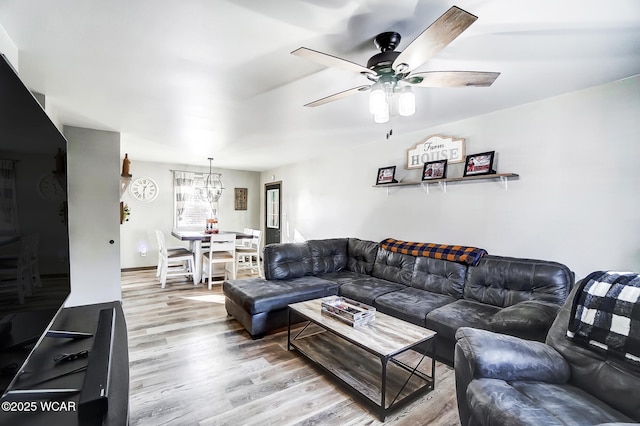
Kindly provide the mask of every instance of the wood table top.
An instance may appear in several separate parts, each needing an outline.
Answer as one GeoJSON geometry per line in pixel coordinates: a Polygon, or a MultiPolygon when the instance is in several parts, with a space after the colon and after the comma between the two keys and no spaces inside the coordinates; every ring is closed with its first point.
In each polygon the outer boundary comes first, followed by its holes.
{"type": "MultiPolygon", "coordinates": [[[[186,241],[206,240],[210,239],[210,234],[203,232],[205,231],[189,230],[179,230],[175,229],[171,231],[171,235],[181,240],[186,241]]],[[[235,234],[236,238],[243,239],[249,239],[253,238],[253,235],[241,232],[225,231],[220,231],[217,233],[222,235],[229,234],[235,234]]]]}
{"type": "Polygon", "coordinates": [[[296,312],[301,314],[313,322],[360,346],[365,347],[381,356],[390,356],[403,351],[410,347],[434,337],[436,332],[379,312],[375,311],[375,322],[366,325],[354,327],[321,312],[322,298],[308,301],[290,304],[289,308],[296,312]]]}

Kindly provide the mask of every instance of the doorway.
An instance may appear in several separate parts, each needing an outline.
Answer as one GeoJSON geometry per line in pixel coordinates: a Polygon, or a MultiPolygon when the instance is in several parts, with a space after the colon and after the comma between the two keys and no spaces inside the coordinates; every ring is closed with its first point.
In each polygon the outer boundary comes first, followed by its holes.
{"type": "Polygon", "coordinates": [[[281,206],[281,190],[282,182],[273,182],[265,184],[265,198],[266,202],[265,209],[265,245],[269,244],[280,243],[281,241],[281,227],[282,223],[281,206]]]}

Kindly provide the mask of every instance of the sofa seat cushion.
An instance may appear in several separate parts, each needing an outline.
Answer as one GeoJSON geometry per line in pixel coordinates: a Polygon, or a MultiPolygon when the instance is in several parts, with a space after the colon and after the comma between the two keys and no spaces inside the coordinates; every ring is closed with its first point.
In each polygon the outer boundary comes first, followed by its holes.
{"type": "Polygon", "coordinates": [[[551,384],[543,382],[507,382],[497,379],[482,378],[474,380],[468,386],[466,394],[472,414],[481,424],[494,424],[507,425],[511,424],[526,425],[563,425],[572,424],[576,425],[597,424],[613,422],[633,422],[633,420],[602,402],[579,388],[566,384],[551,384]]]}
{"type": "Polygon", "coordinates": [[[375,301],[375,308],[384,313],[421,326],[426,326],[426,314],[437,308],[456,301],[455,297],[445,295],[414,288],[406,288],[401,290],[388,293],[378,297],[375,301]]]}
{"type": "Polygon", "coordinates": [[[272,311],[278,309],[286,308],[289,304],[338,294],[339,284],[313,276],[308,276],[303,278],[276,280],[267,280],[260,278],[237,280],[228,280],[223,283],[223,294],[251,314],[272,311]]]}
{"type": "Polygon", "coordinates": [[[462,299],[438,308],[427,314],[426,319],[426,327],[437,332],[437,334],[450,340],[455,340],[455,334],[458,328],[462,326],[483,329],[490,329],[489,321],[501,308],[473,301],[462,299]]]}
{"type": "Polygon", "coordinates": [[[354,281],[369,277],[370,276],[360,273],[354,272],[348,270],[344,270],[340,271],[317,275],[317,277],[320,278],[337,283],[340,285],[351,283],[355,282],[354,281]]]}
{"type": "Polygon", "coordinates": [[[376,299],[384,294],[408,288],[404,285],[373,277],[368,277],[355,280],[349,283],[340,286],[339,294],[342,296],[359,301],[366,304],[373,306],[376,299]]]}

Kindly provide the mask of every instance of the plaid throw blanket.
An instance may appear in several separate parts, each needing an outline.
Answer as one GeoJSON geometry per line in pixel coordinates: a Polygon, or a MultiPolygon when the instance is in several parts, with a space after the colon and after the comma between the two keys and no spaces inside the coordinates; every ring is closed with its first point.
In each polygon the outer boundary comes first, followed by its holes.
{"type": "Polygon", "coordinates": [[[449,245],[428,243],[406,242],[389,238],[382,241],[380,244],[383,249],[408,255],[429,257],[451,261],[469,265],[476,266],[482,257],[488,252],[484,249],[454,245],[449,245]]]}
{"type": "Polygon", "coordinates": [[[640,363],[640,275],[630,272],[604,271],[598,271],[588,275],[582,281],[573,302],[567,337],[577,342],[599,350],[620,358],[640,363]]]}

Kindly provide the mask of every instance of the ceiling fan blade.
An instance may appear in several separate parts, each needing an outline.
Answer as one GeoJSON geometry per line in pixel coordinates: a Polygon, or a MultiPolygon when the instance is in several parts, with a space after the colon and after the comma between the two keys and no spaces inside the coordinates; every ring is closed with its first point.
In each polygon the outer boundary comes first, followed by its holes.
{"type": "Polygon", "coordinates": [[[406,47],[394,61],[391,67],[397,72],[408,72],[420,66],[436,54],[450,43],[471,25],[478,18],[454,5],[434,22],[406,47]]]}
{"type": "Polygon", "coordinates": [[[301,57],[326,66],[341,69],[352,72],[371,74],[376,74],[373,71],[363,66],[347,60],[334,56],[303,47],[301,47],[291,52],[291,54],[301,57]]]}
{"type": "Polygon", "coordinates": [[[466,87],[470,86],[477,87],[490,87],[500,74],[499,72],[460,71],[432,71],[413,74],[402,80],[413,85],[423,87],[466,87]]]}
{"type": "Polygon", "coordinates": [[[334,94],[329,96],[304,105],[304,106],[309,107],[314,107],[345,98],[356,93],[368,90],[372,85],[363,85],[334,94]]]}

